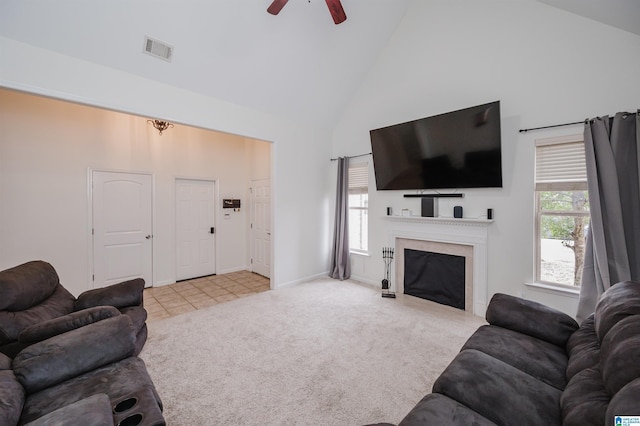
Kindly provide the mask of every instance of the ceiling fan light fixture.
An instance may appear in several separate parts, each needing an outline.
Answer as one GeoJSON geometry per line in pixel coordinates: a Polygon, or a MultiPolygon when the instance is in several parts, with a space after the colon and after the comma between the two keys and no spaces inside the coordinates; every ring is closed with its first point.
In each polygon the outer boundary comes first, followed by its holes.
{"type": "MultiPolygon", "coordinates": [[[[325,0],[328,8],[335,24],[339,24],[343,22],[347,19],[346,14],[343,8],[340,0],[325,0]]],[[[272,4],[267,8],[267,12],[273,15],[278,15],[284,6],[287,4],[288,0],[273,0],[272,4]]]]}

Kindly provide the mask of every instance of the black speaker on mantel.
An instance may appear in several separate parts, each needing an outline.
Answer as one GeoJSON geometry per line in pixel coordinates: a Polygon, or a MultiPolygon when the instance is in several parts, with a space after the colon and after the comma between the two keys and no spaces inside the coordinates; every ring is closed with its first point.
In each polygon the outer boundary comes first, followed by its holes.
{"type": "Polygon", "coordinates": [[[454,206],[453,213],[454,218],[462,218],[463,216],[463,207],[461,206],[454,206]]]}
{"type": "Polygon", "coordinates": [[[488,220],[492,220],[493,218],[493,209],[489,208],[488,210],[487,208],[487,218],[488,220]]]}
{"type": "Polygon", "coordinates": [[[433,197],[423,197],[421,207],[421,217],[437,217],[438,214],[437,209],[438,205],[437,204],[437,199],[433,197]]]}

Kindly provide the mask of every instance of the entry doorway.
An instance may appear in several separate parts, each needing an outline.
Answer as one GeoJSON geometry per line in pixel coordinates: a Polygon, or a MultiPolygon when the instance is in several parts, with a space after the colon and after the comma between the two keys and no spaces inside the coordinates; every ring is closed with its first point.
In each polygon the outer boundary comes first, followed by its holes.
{"type": "Polygon", "coordinates": [[[216,234],[214,205],[215,195],[215,180],[176,179],[175,186],[176,214],[176,277],[177,281],[216,274],[215,249],[215,238],[216,234]]]}
{"type": "Polygon", "coordinates": [[[152,229],[153,207],[153,192],[152,175],[148,174],[98,171],[91,171],[92,240],[93,258],[92,288],[98,288],[135,278],[144,278],[146,287],[153,284],[153,234],[152,229]]]}
{"type": "Polygon", "coordinates": [[[258,180],[253,180],[250,192],[251,196],[251,226],[250,231],[251,261],[251,270],[256,273],[266,277],[270,279],[271,273],[271,184],[270,179],[262,179],[258,180]]]}

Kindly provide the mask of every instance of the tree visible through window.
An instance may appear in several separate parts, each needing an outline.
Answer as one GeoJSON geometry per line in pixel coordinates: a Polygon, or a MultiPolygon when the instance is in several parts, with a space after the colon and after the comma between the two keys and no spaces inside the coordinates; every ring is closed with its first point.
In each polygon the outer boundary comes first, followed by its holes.
{"type": "Polygon", "coordinates": [[[536,141],[536,219],[537,245],[536,280],[541,282],[574,286],[580,285],[584,261],[586,234],[589,224],[589,203],[586,176],[586,168],[583,142],[574,137],[536,141]]]}
{"type": "Polygon", "coordinates": [[[358,164],[349,165],[349,242],[351,251],[360,252],[368,252],[368,163],[360,163],[358,164]]]}

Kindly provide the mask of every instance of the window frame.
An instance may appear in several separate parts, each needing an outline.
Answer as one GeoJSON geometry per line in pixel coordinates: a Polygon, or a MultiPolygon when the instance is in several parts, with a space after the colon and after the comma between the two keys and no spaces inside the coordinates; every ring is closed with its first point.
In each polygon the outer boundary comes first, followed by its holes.
{"type": "MultiPolygon", "coordinates": [[[[544,216],[590,217],[590,210],[585,211],[569,210],[542,210],[541,197],[541,192],[580,191],[588,191],[586,176],[584,181],[568,182],[559,181],[539,183],[537,179],[537,164],[534,168],[534,251],[534,282],[541,285],[560,290],[579,290],[581,286],[555,282],[542,279],[542,270],[541,266],[542,258],[542,246],[541,242],[542,220],[544,216]]],[[[580,134],[571,135],[538,139],[535,140],[534,157],[537,161],[537,151],[539,146],[557,145],[575,143],[584,143],[584,136],[580,134]]]]}

